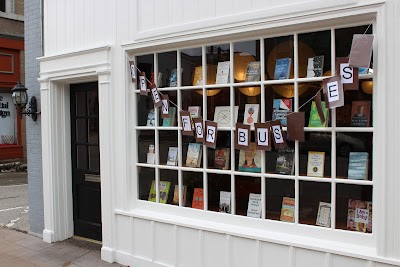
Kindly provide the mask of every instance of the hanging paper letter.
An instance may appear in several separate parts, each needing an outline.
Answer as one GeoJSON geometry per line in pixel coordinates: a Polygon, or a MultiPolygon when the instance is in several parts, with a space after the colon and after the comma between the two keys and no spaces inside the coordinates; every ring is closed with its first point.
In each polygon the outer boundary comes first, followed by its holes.
{"type": "Polygon", "coordinates": [[[149,94],[147,92],[147,84],[146,77],[144,72],[141,72],[139,76],[140,89],[140,93],[141,95],[145,95],[149,94]]]}
{"type": "Polygon", "coordinates": [[[343,85],[343,89],[346,90],[358,90],[358,84],[359,86],[358,79],[358,68],[349,66],[348,59],[349,58],[343,57],[339,58],[336,58],[336,74],[341,76],[340,77],[343,85]]]}
{"type": "Polygon", "coordinates": [[[244,150],[246,151],[250,149],[249,142],[250,144],[250,125],[246,125],[241,123],[237,123],[236,126],[236,133],[235,148],[240,150],[244,150]]]}
{"type": "Polygon", "coordinates": [[[282,149],[287,147],[286,140],[285,142],[285,137],[283,133],[280,121],[276,120],[274,121],[270,121],[272,135],[273,137],[275,149],[282,149]]]}
{"type": "Polygon", "coordinates": [[[169,96],[167,94],[163,94],[165,95],[162,95],[162,118],[169,118],[170,105],[169,104],[169,96]]]}
{"type": "Polygon", "coordinates": [[[262,150],[271,151],[272,148],[271,143],[270,123],[268,122],[266,123],[256,123],[254,124],[255,128],[256,140],[256,146],[257,150],[262,150]]]}
{"type": "Polygon", "coordinates": [[[188,111],[181,111],[180,114],[181,118],[182,128],[183,129],[182,134],[185,135],[193,136],[193,133],[191,125],[191,121],[190,112],[188,111]]]}
{"type": "Polygon", "coordinates": [[[335,76],[335,77],[328,78],[323,80],[323,83],[325,96],[328,101],[327,103],[329,108],[340,107],[344,105],[343,87],[341,82],[341,78],[339,76],[335,76]]]}
{"type": "Polygon", "coordinates": [[[161,96],[157,89],[157,88],[153,83],[150,88],[152,97],[154,104],[155,108],[161,107],[163,105],[162,103],[161,96]]]}
{"type": "Polygon", "coordinates": [[[208,147],[215,149],[217,140],[217,124],[216,122],[206,121],[205,124],[205,145],[208,147]]]}
{"type": "Polygon", "coordinates": [[[136,69],[135,62],[133,61],[129,61],[130,69],[131,76],[132,82],[136,82],[136,69]]]}
{"type": "Polygon", "coordinates": [[[192,119],[194,124],[195,132],[196,142],[201,143],[205,142],[204,141],[204,136],[203,121],[201,117],[197,117],[192,119]]]}

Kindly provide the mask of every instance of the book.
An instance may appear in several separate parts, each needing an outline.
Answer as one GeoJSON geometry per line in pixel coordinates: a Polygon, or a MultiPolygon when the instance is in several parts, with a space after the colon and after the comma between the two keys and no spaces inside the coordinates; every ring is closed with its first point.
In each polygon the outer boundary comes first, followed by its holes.
{"type": "Polygon", "coordinates": [[[197,66],[194,71],[192,85],[194,86],[198,85],[202,85],[203,83],[203,77],[202,70],[202,66],[197,66]]]}
{"type": "Polygon", "coordinates": [[[351,121],[350,126],[357,127],[369,127],[370,125],[370,117],[371,101],[354,101],[352,102],[351,121]]]}
{"type": "Polygon", "coordinates": [[[169,79],[169,86],[172,87],[176,87],[177,85],[177,69],[173,69],[172,71],[171,69],[171,73],[169,79]]]}
{"type": "Polygon", "coordinates": [[[254,143],[250,143],[250,148],[248,151],[240,150],[239,157],[238,171],[251,172],[261,172],[261,154],[259,150],[256,150],[256,144],[254,143]]]}
{"type": "Polygon", "coordinates": [[[261,198],[261,194],[258,194],[250,193],[249,198],[247,213],[247,216],[250,217],[257,218],[261,218],[262,207],[261,198]]]}
{"type": "MultiPolygon", "coordinates": [[[[171,183],[167,181],[160,181],[159,184],[159,195],[160,193],[159,203],[167,204],[168,196],[169,192],[171,183]]],[[[156,191],[155,180],[152,181],[154,182],[152,182],[149,194],[148,201],[155,202],[156,202],[156,191]]]]}
{"type": "Polygon", "coordinates": [[[197,118],[201,116],[201,107],[199,106],[190,106],[188,107],[188,111],[189,111],[192,123],[192,130],[194,130],[194,127],[193,118],[197,118]]]}
{"type": "Polygon", "coordinates": [[[275,172],[280,174],[293,175],[294,173],[294,148],[288,147],[284,149],[280,149],[278,152],[278,156],[277,156],[275,172]]]}
{"type": "Polygon", "coordinates": [[[321,202],[320,202],[316,221],[316,225],[326,227],[330,227],[331,223],[331,203],[321,202]]]}
{"type": "Polygon", "coordinates": [[[194,188],[193,198],[192,203],[192,208],[200,209],[204,209],[203,188],[194,188]]]}
{"type": "Polygon", "coordinates": [[[369,155],[368,152],[350,152],[349,155],[348,177],[348,179],[363,180],[367,180],[368,178],[368,159],[369,155]]]}
{"type": "Polygon", "coordinates": [[[231,192],[221,191],[220,192],[220,199],[219,208],[219,212],[230,213],[231,213],[231,192]]]}
{"type": "Polygon", "coordinates": [[[218,169],[227,170],[229,169],[229,161],[230,149],[228,148],[220,148],[215,150],[214,167],[218,169]]]}
{"type": "Polygon", "coordinates": [[[155,113],[154,109],[150,109],[152,110],[149,110],[147,117],[147,121],[146,126],[155,126],[155,113]]]}
{"type": "Polygon", "coordinates": [[[280,121],[282,126],[285,127],[287,126],[287,114],[292,111],[292,99],[274,99],[273,102],[273,109],[272,120],[278,120],[280,121]]]}
{"type": "Polygon", "coordinates": [[[324,57],[323,55],[319,55],[321,56],[317,56],[309,58],[308,59],[307,74],[307,78],[314,77],[320,77],[323,75],[324,57]]]}
{"type": "Polygon", "coordinates": [[[288,79],[290,75],[291,69],[291,58],[278,58],[280,59],[276,59],[276,63],[275,67],[274,78],[276,80],[288,79]]]}
{"type": "Polygon", "coordinates": [[[293,223],[295,220],[295,198],[283,197],[281,210],[280,221],[291,222],[293,223]]]}
{"type": "Polygon", "coordinates": [[[257,61],[253,62],[249,62],[247,66],[246,73],[245,82],[249,82],[260,81],[261,77],[261,66],[260,61],[257,61]]]}
{"type": "Polygon", "coordinates": [[[155,164],[155,152],[154,150],[155,148],[153,144],[149,145],[149,147],[147,155],[147,164],[155,164]]]}
{"type": "MultiPolygon", "coordinates": [[[[218,123],[218,127],[231,127],[231,121],[232,117],[231,112],[231,107],[229,106],[216,106],[215,109],[214,118],[214,122],[216,122],[218,123]]],[[[237,122],[239,106],[235,106],[234,109],[233,125],[237,122]]]]}
{"type": "Polygon", "coordinates": [[[245,108],[244,115],[243,123],[247,125],[253,125],[258,122],[259,112],[259,104],[245,104],[245,108]]]}
{"type": "Polygon", "coordinates": [[[328,118],[329,120],[328,113],[328,108],[326,108],[325,102],[322,102],[321,104],[325,119],[325,123],[322,123],[318,113],[317,107],[315,101],[312,101],[311,109],[310,114],[308,127],[326,127],[328,124],[328,118]]]}
{"type": "Polygon", "coordinates": [[[178,147],[169,147],[167,159],[167,163],[165,164],[172,166],[176,166],[177,164],[178,151],[178,147]]]}
{"type": "Polygon", "coordinates": [[[169,118],[163,118],[163,121],[162,126],[175,126],[176,120],[176,107],[170,107],[169,110],[169,118]]]}
{"type": "MultiPolygon", "coordinates": [[[[173,202],[174,205],[179,205],[179,185],[175,185],[174,191],[173,202]]],[[[186,204],[186,198],[187,190],[187,186],[182,186],[182,206],[185,206],[186,204]]]]}
{"type": "Polygon", "coordinates": [[[354,231],[365,232],[372,233],[372,201],[367,201],[361,200],[349,199],[348,203],[347,230],[354,231]]]}
{"type": "Polygon", "coordinates": [[[186,166],[189,167],[200,167],[201,163],[202,153],[202,144],[196,143],[189,143],[188,148],[186,160],[186,166]]]}
{"type": "Polygon", "coordinates": [[[224,62],[218,62],[217,72],[216,79],[216,84],[225,84],[229,82],[229,77],[230,61],[226,61],[224,62]]]}
{"type": "Polygon", "coordinates": [[[323,177],[324,173],[324,168],[325,152],[321,152],[309,151],[308,154],[307,174],[307,176],[319,177],[323,177]]]}

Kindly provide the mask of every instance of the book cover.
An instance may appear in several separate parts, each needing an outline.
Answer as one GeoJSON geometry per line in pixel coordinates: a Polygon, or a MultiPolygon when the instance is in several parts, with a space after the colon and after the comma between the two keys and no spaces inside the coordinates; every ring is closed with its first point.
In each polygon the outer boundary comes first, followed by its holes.
{"type": "Polygon", "coordinates": [[[280,174],[293,175],[294,173],[294,148],[286,147],[288,148],[282,149],[281,148],[278,152],[278,156],[277,156],[275,172],[280,174]]]}
{"type": "Polygon", "coordinates": [[[229,161],[230,149],[228,148],[221,148],[215,150],[214,167],[218,169],[227,170],[229,169],[229,161]]]}
{"type": "MultiPolygon", "coordinates": [[[[159,190],[160,196],[159,203],[166,204],[168,199],[168,196],[170,188],[171,183],[167,181],[160,181],[159,184],[159,190]]],[[[149,195],[148,201],[155,202],[156,202],[156,191],[155,180],[153,180],[150,190],[149,195]]]]}
{"type": "Polygon", "coordinates": [[[155,164],[155,148],[153,144],[149,145],[149,147],[147,155],[147,164],[155,164]]]}
{"type": "Polygon", "coordinates": [[[254,125],[254,123],[258,123],[259,111],[259,104],[245,104],[245,108],[244,115],[243,123],[247,125],[254,125]]]}
{"type": "Polygon", "coordinates": [[[203,85],[203,81],[202,66],[197,66],[194,71],[192,85],[195,86],[199,85],[203,85]]]}
{"type": "Polygon", "coordinates": [[[315,101],[312,101],[311,109],[310,114],[308,127],[326,127],[328,123],[328,109],[325,104],[325,102],[323,102],[321,103],[325,119],[325,123],[322,123],[320,117],[318,113],[317,107],[315,101]]]}
{"type": "Polygon", "coordinates": [[[326,227],[330,227],[331,221],[331,203],[321,202],[320,202],[316,221],[316,225],[326,227]]]}
{"type": "Polygon", "coordinates": [[[192,204],[192,208],[200,209],[204,209],[203,189],[204,188],[194,188],[193,199],[192,204]]]}
{"type": "Polygon", "coordinates": [[[323,73],[324,60],[324,56],[322,55],[314,57],[308,59],[307,74],[307,78],[314,77],[322,77],[323,73]]]}
{"type": "Polygon", "coordinates": [[[292,111],[292,99],[274,99],[273,104],[273,109],[272,120],[278,120],[280,121],[282,126],[285,127],[287,126],[287,114],[292,111]]]}
{"type": "Polygon", "coordinates": [[[321,152],[309,151],[308,154],[307,174],[307,176],[319,177],[323,177],[324,175],[324,168],[325,152],[321,152]]]}
{"type": "Polygon", "coordinates": [[[201,163],[202,151],[202,145],[198,143],[189,143],[188,148],[186,160],[186,166],[189,167],[200,167],[201,163]]]}
{"type": "Polygon", "coordinates": [[[224,84],[229,83],[229,77],[230,61],[226,61],[224,62],[220,62],[218,63],[216,79],[216,84],[224,84]]]}
{"type": "Polygon", "coordinates": [[[352,102],[351,121],[350,126],[357,127],[369,127],[370,125],[370,119],[371,101],[354,101],[352,102]]]}
{"type": "Polygon", "coordinates": [[[171,72],[169,79],[169,86],[172,87],[176,87],[177,85],[177,69],[173,69],[171,72]]]}
{"type": "Polygon", "coordinates": [[[347,228],[348,230],[372,233],[372,201],[367,201],[361,200],[349,199],[348,205],[347,228]]]}
{"type": "MultiPolygon", "coordinates": [[[[230,106],[216,106],[215,109],[214,118],[214,122],[216,122],[218,123],[218,127],[231,127],[231,118],[232,120],[231,110],[230,106]]],[[[234,109],[235,114],[233,120],[234,118],[233,124],[235,124],[237,122],[239,106],[235,106],[234,109]]]]}
{"type": "Polygon", "coordinates": [[[247,213],[247,216],[250,217],[257,218],[261,218],[262,207],[261,198],[261,194],[258,194],[250,193],[249,198],[247,213]]]}
{"type": "MultiPolygon", "coordinates": [[[[174,191],[173,202],[174,205],[179,205],[179,185],[175,185],[174,191]]],[[[184,207],[186,204],[186,198],[187,190],[187,186],[182,186],[182,206],[184,207]]]]}
{"type": "Polygon", "coordinates": [[[147,117],[147,121],[146,126],[155,126],[155,113],[154,109],[150,109],[152,110],[149,110],[147,117]]]}
{"type": "Polygon", "coordinates": [[[368,178],[368,152],[350,152],[349,155],[348,176],[349,179],[363,180],[367,180],[368,178]]]}
{"type": "Polygon", "coordinates": [[[169,117],[167,118],[163,118],[163,121],[162,126],[175,126],[176,120],[176,107],[170,107],[169,110],[169,117]]]}
{"type": "Polygon", "coordinates": [[[176,166],[177,164],[178,148],[179,147],[169,147],[167,159],[167,163],[165,164],[172,166],[176,166]]]}
{"type": "Polygon", "coordinates": [[[291,58],[279,58],[281,59],[276,59],[276,63],[275,67],[274,78],[276,80],[288,79],[290,75],[291,69],[291,58]]]}
{"type": "Polygon", "coordinates": [[[251,82],[260,81],[261,77],[261,66],[260,61],[257,61],[253,62],[249,62],[247,66],[246,73],[245,82],[251,82]]]}
{"type": "Polygon", "coordinates": [[[261,172],[261,154],[259,150],[256,150],[256,144],[254,143],[250,143],[250,148],[248,151],[240,150],[239,157],[238,171],[251,172],[261,172]]]}
{"type": "Polygon", "coordinates": [[[291,222],[293,223],[295,220],[295,198],[283,197],[282,204],[280,219],[280,221],[291,222]]]}
{"type": "Polygon", "coordinates": [[[231,213],[231,192],[221,191],[220,192],[220,199],[219,208],[219,212],[230,213],[231,213]]]}

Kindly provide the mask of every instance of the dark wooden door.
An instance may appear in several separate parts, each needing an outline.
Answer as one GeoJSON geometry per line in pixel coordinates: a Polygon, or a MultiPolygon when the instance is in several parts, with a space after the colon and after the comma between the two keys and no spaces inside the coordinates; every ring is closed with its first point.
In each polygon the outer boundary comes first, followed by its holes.
{"type": "Polygon", "coordinates": [[[84,237],[96,240],[102,240],[101,223],[101,201],[100,178],[100,162],[99,139],[99,114],[98,91],[98,82],[93,83],[75,84],[70,86],[71,98],[71,144],[72,166],[73,194],[73,204],[74,234],[78,236],[84,237]]]}

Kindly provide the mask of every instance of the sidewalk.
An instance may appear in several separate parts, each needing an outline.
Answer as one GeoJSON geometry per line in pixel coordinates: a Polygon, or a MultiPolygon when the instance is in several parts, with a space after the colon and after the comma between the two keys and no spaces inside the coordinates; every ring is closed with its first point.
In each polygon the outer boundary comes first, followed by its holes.
{"type": "Polygon", "coordinates": [[[0,228],[0,267],[27,267],[36,266],[45,267],[68,266],[74,267],[105,266],[122,266],[118,264],[110,264],[101,260],[100,253],[101,245],[74,239],[69,239],[64,241],[51,244],[43,242],[40,238],[36,237],[16,231],[4,228],[0,228]]]}

